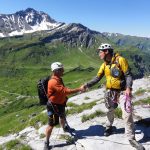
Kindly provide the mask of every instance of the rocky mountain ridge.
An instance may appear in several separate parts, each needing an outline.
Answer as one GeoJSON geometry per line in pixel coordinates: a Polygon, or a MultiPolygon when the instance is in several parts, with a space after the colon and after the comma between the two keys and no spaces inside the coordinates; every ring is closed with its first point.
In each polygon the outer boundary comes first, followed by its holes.
{"type": "Polygon", "coordinates": [[[81,46],[88,47],[92,46],[95,42],[95,35],[103,37],[101,36],[104,36],[100,33],[95,31],[93,31],[86,27],[81,24],[71,23],[67,25],[65,25],[52,31],[50,31],[50,35],[43,39],[41,41],[45,43],[49,43],[55,41],[59,41],[65,43],[69,46],[73,47],[77,47],[81,46]]]}
{"type": "Polygon", "coordinates": [[[113,33],[103,32],[103,33],[92,30],[91,30],[87,27],[79,23],[73,23],[67,24],[62,22],[58,22],[56,21],[47,14],[41,11],[36,11],[35,9],[31,8],[27,8],[26,10],[22,10],[17,12],[13,14],[0,14],[0,38],[7,37],[23,35],[27,33],[32,33],[36,32],[41,31],[49,33],[49,37],[46,37],[43,41],[45,42],[58,41],[66,43],[74,47],[75,46],[82,46],[88,47],[92,45],[96,42],[96,40],[95,36],[96,36],[103,39],[102,41],[107,41],[109,40],[119,46],[134,46],[142,50],[150,51],[150,38],[144,37],[139,37],[135,36],[125,35],[118,33],[113,33]]]}
{"type": "Polygon", "coordinates": [[[144,51],[150,51],[150,38],[146,37],[141,37],[128,35],[124,35],[119,33],[113,33],[103,32],[102,34],[104,35],[109,39],[115,43],[116,45],[121,46],[133,46],[138,48],[144,51]]]}

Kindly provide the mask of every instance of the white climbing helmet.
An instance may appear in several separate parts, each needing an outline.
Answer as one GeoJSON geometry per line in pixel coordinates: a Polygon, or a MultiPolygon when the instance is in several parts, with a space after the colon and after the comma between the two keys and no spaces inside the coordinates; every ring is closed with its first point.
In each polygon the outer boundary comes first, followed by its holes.
{"type": "Polygon", "coordinates": [[[51,64],[51,69],[52,71],[63,68],[63,64],[59,62],[55,62],[51,64]]]}
{"type": "Polygon", "coordinates": [[[98,48],[98,50],[107,50],[105,49],[109,50],[113,50],[112,46],[110,44],[106,43],[102,43],[98,48]]]}

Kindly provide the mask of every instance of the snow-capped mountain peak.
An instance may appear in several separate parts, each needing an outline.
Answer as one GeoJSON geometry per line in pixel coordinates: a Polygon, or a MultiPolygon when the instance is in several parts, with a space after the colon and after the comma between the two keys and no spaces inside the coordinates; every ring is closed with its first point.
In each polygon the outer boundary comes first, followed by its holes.
{"type": "Polygon", "coordinates": [[[59,26],[64,23],[57,22],[53,19],[47,14],[41,11],[37,11],[31,8],[27,8],[26,10],[19,11],[13,14],[0,14],[0,37],[12,36],[17,35],[21,35],[25,33],[29,33],[42,30],[51,30],[58,27],[59,26]]]}

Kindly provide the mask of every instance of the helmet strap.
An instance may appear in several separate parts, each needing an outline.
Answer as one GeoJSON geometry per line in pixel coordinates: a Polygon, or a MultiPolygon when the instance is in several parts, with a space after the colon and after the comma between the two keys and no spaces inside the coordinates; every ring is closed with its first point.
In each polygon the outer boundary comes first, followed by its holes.
{"type": "Polygon", "coordinates": [[[104,58],[104,61],[108,63],[110,63],[112,58],[112,55],[109,53],[107,53],[104,58]]]}

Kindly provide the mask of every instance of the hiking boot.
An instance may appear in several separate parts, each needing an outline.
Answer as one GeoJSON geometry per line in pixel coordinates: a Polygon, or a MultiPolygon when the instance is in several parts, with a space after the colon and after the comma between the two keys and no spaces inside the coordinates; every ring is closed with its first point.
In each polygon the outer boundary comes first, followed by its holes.
{"type": "Polygon", "coordinates": [[[107,126],[104,132],[104,136],[110,136],[112,133],[112,126],[108,127],[107,126]]]}
{"type": "Polygon", "coordinates": [[[49,143],[45,142],[44,145],[44,149],[42,150],[50,150],[50,148],[49,143]]]}
{"type": "Polygon", "coordinates": [[[138,143],[135,139],[131,139],[130,141],[129,139],[129,143],[132,144],[130,145],[136,148],[138,150],[145,150],[145,148],[141,145],[143,144],[138,143]]]}
{"type": "Polygon", "coordinates": [[[67,125],[63,128],[64,132],[72,132],[76,130],[73,128],[71,128],[67,125]]]}

